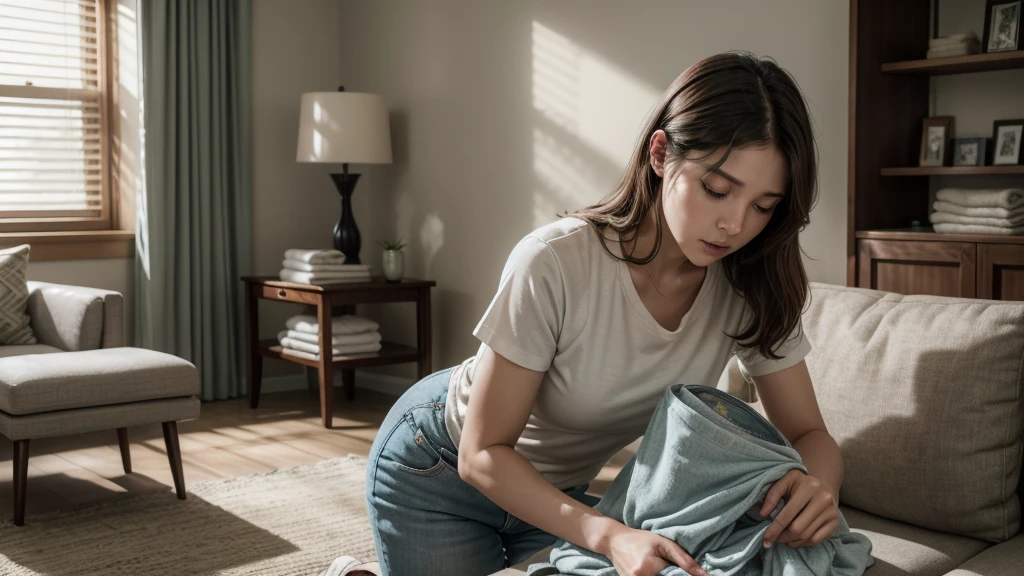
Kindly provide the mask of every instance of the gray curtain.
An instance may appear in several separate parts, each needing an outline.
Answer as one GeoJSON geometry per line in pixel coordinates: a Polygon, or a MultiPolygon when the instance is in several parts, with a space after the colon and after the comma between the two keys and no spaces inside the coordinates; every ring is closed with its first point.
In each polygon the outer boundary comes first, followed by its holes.
{"type": "Polygon", "coordinates": [[[238,397],[245,392],[243,290],[239,277],[251,270],[250,61],[251,8],[249,0],[147,0],[139,2],[144,118],[144,193],[139,200],[135,278],[135,345],[180,356],[199,367],[202,401],[238,397]]]}

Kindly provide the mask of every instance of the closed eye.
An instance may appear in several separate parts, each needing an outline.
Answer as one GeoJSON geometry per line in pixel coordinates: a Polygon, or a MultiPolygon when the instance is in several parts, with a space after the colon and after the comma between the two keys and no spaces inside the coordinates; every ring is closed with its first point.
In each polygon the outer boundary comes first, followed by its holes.
{"type": "MultiPolygon", "coordinates": [[[[715,199],[721,199],[726,197],[726,194],[722,194],[714,191],[708,185],[702,181],[703,188],[704,188],[706,193],[711,197],[715,199]]],[[[774,208],[764,208],[758,205],[754,204],[753,207],[755,211],[761,214],[766,214],[771,212],[774,208]]]]}

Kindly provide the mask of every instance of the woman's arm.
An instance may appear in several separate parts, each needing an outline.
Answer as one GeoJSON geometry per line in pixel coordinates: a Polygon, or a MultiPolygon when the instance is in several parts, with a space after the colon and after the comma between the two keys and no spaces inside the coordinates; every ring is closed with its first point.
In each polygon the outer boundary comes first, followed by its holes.
{"type": "Polygon", "coordinates": [[[809,475],[824,482],[837,503],[844,476],[844,466],[838,445],[828,432],[819,408],[805,360],[779,372],[754,378],[755,386],[765,412],[772,423],[790,442],[800,455],[809,475]]]}
{"type": "Polygon", "coordinates": [[[788,496],[788,503],[778,515],[766,534],[765,542],[766,546],[778,541],[797,547],[816,545],[829,537],[838,525],[838,511],[839,493],[844,477],[844,465],[838,445],[828,432],[818,406],[806,362],[801,360],[798,364],[778,372],[754,378],[756,389],[768,418],[790,442],[800,455],[808,473],[792,471],[777,482],[766,495],[762,515],[767,516],[774,508],[782,496],[788,496]]]}
{"type": "Polygon", "coordinates": [[[544,479],[528,460],[513,449],[526,424],[537,396],[544,373],[519,366],[485,346],[484,353],[477,359],[474,372],[472,392],[458,450],[460,477],[502,508],[523,521],[575,544],[605,555],[608,535],[618,523],[568,496],[544,479]]]}
{"type": "Polygon", "coordinates": [[[473,379],[473,387],[460,441],[458,466],[460,477],[503,509],[531,525],[579,546],[609,557],[618,573],[645,576],[656,575],[667,566],[669,561],[695,575],[706,576],[706,572],[675,542],[649,531],[632,529],[571,498],[549,483],[514,447],[527,423],[544,374],[523,368],[485,346],[484,353],[477,359],[473,379]]]}

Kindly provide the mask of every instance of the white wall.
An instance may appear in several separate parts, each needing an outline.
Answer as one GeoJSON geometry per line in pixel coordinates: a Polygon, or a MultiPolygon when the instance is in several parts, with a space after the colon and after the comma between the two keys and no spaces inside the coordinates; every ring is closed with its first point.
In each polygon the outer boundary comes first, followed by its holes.
{"type": "MultiPolygon", "coordinates": [[[[849,3],[813,0],[675,2],[594,0],[507,2],[469,0],[342,0],[336,22],[340,75],[349,90],[382,93],[391,108],[395,165],[361,170],[370,175],[357,189],[356,211],[362,225],[409,239],[407,275],[434,279],[434,370],[451,366],[474,354],[479,344],[471,333],[494,294],[502,267],[513,245],[530,230],[555,219],[554,213],[594,203],[613,188],[624,167],[643,118],[665,87],[686,67],[704,57],[733,48],[773,57],[796,77],[809,102],[820,150],[821,199],[802,238],[810,279],[845,285],[849,3]]],[[[385,337],[415,343],[412,314],[383,305],[368,309],[380,319],[385,337]]],[[[412,379],[416,372],[408,365],[376,370],[412,379]]],[[[379,265],[380,247],[364,244],[364,260],[379,265]]],[[[294,42],[308,42],[308,32],[294,42]]]]}

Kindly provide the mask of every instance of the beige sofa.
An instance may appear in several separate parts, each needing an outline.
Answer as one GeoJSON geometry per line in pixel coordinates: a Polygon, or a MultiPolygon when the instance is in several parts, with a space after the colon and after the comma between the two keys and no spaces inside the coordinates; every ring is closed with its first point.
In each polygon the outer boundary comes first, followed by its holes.
{"type": "MultiPolygon", "coordinates": [[[[842,451],[847,471],[840,495],[841,509],[852,529],[870,537],[876,564],[865,573],[869,576],[1024,576],[1024,535],[1021,531],[1021,470],[1024,418],[1024,303],[903,295],[812,282],[812,298],[802,320],[813,347],[807,362],[825,422],[842,451]]],[[[718,384],[762,411],[753,388],[734,359],[718,384]]],[[[506,576],[522,574],[530,563],[547,560],[547,550],[499,574],[506,576]]]]}

